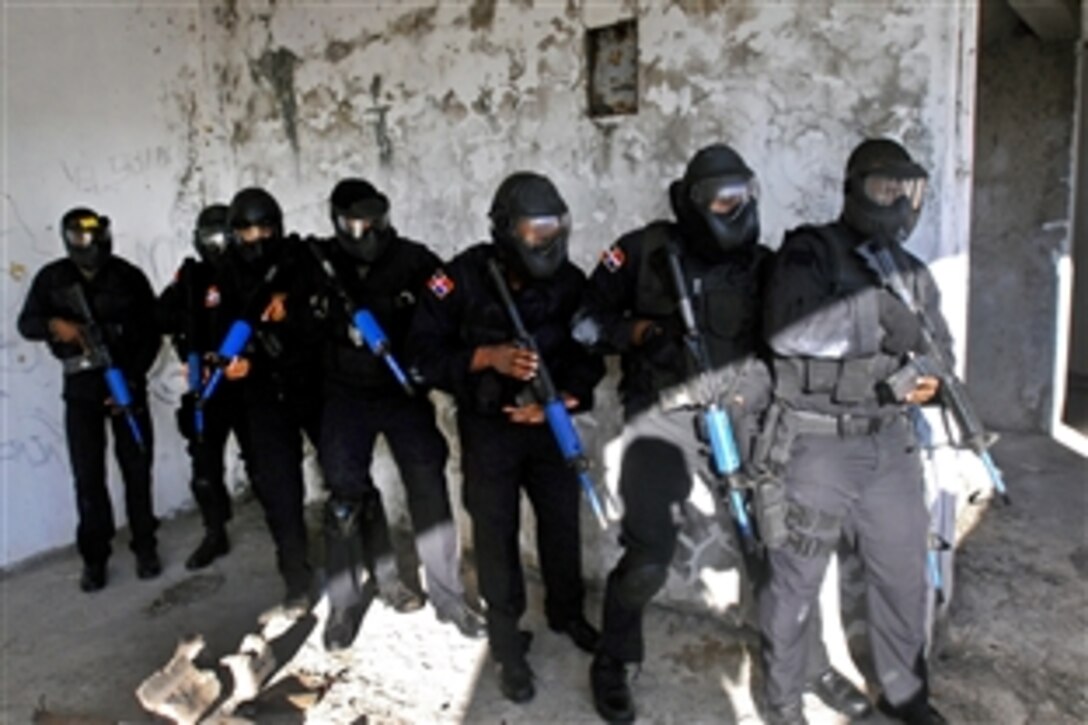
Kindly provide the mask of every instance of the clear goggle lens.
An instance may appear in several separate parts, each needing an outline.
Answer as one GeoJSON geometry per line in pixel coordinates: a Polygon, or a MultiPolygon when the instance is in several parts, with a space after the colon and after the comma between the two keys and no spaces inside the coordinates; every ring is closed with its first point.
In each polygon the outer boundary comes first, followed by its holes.
{"type": "Polygon", "coordinates": [[[516,236],[524,243],[531,248],[547,246],[568,231],[570,227],[570,219],[569,214],[522,217],[516,220],[515,227],[516,236]]]}
{"type": "Polygon", "coordinates": [[[208,248],[221,250],[227,245],[227,235],[225,231],[221,230],[215,230],[201,231],[199,236],[201,244],[208,248]]]}
{"type": "Polygon", "coordinates": [[[337,220],[337,224],[341,232],[354,239],[361,239],[370,229],[379,229],[383,227],[383,218],[368,218],[350,217],[346,215],[338,215],[337,220]]]}
{"type": "Polygon", "coordinates": [[[878,174],[871,174],[863,180],[863,194],[873,203],[882,207],[889,207],[897,203],[900,198],[906,198],[911,208],[916,211],[921,208],[926,186],[926,179],[921,177],[907,178],[899,178],[878,174]]]}
{"type": "Polygon", "coordinates": [[[102,222],[94,215],[75,219],[69,224],[64,233],[65,239],[69,245],[75,248],[87,248],[94,244],[96,240],[106,237],[107,231],[107,223],[102,222]]]}
{"type": "Polygon", "coordinates": [[[758,198],[759,192],[758,183],[755,178],[746,179],[733,177],[707,179],[696,183],[691,190],[692,199],[697,207],[713,214],[727,217],[735,215],[751,201],[758,198]]]}
{"type": "Polygon", "coordinates": [[[240,241],[244,243],[254,243],[269,239],[274,235],[274,231],[273,227],[264,225],[251,225],[235,229],[235,234],[240,241]]]}

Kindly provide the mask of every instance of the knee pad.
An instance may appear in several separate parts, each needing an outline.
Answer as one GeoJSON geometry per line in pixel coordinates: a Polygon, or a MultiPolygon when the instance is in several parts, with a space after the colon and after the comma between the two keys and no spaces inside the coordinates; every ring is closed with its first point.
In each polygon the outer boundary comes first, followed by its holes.
{"type": "Polygon", "coordinates": [[[617,580],[617,595],[621,603],[626,607],[634,609],[639,609],[645,606],[662,587],[667,579],[668,569],[666,565],[648,562],[644,562],[627,568],[617,580]]]}

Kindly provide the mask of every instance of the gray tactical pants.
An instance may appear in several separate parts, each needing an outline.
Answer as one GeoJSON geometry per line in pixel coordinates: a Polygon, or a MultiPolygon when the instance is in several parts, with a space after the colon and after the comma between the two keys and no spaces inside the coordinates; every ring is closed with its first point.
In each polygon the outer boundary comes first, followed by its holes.
{"type": "Polygon", "coordinates": [[[898,418],[875,433],[853,436],[801,434],[794,440],[784,482],[789,500],[810,512],[821,512],[824,525],[812,527],[791,519],[791,530],[802,540],[818,539],[821,546],[796,546],[794,542],[770,553],[770,581],[760,597],[760,625],[762,633],[766,700],[774,706],[799,700],[811,671],[812,619],[818,615],[818,593],[833,549],[841,533],[846,533],[857,545],[865,570],[867,617],[872,658],[885,698],[895,706],[908,700],[926,686],[924,664],[926,593],[925,564],[928,526],[924,500],[923,473],[915,439],[906,421],[898,418]],[[841,525],[827,526],[827,520],[837,521],[841,525]]]}

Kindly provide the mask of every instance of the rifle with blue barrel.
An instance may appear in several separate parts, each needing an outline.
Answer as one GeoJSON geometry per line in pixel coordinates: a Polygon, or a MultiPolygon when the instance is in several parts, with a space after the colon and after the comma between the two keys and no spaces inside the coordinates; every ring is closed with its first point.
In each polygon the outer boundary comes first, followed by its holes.
{"type": "Polygon", "coordinates": [[[204,388],[198,401],[198,407],[205,405],[214,393],[224,376],[225,365],[244,351],[254,333],[254,328],[260,318],[273,284],[278,277],[281,262],[271,264],[265,273],[257,290],[251,298],[244,315],[233,322],[215,354],[217,364],[204,388]]]}
{"type": "Polygon", "coordinates": [[[310,241],[306,243],[343,305],[346,313],[354,328],[373,355],[381,358],[407,395],[414,395],[414,388],[408,375],[400,365],[393,354],[390,340],[372,313],[363,306],[356,304],[340,280],[333,265],[320,247],[321,242],[310,241]]]}
{"type": "Polygon", "coordinates": [[[695,319],[694,310],[683,272],[679,251],[671,240],[666,246],[669,267],[685,332],[684,337],[685,344],[698,369],[698,378],[692,385],[695,401],[702,409],[702,425],[710,448],[712,469],[718,478],[725,483],[723,492],[727,497],[734,522],[746,552],[752,553],[758,550],[758,543],[744,492],[746,487],[741,470],[742,462],[729,416],[716,397],[709,390],[713,372],[705,341],[695,319]]]}
{"type": "Polygon", "coordinates": [[[538,362],[536,382],[547,422],[564,460],[575,472],[591,509],[602,530],[608,527],[607,512],[589,473],[590,463],[568,410],[555,385],[534,338],[525,326],[508,287],[504,273],[494,258],[488,260],[488,270],[515,331],[517,342],[536,355],[538,362]]]}
{"type": "Polygon", "coordinates": [[[113,363],[102,329],[95,319],[83,288],[79,283],[69,288],[69,296],[78,314],[84,319],[82,342],[92,364],[103,367],[106,384],[113,402],[123,413],[134,440],[141,451],[146,453],[146,444],[135,415],[132,395],[122,370],[113,363]]]}
{"type": "MultiPolygon", "coordinates": [[[[916,316],[921,330],[924,353],[911,355],[908,364],[886,381],[894,396],[900,396],[912,389],[919,377],[930,376],[938,378],[940,382],[937,394],[943,406],[951,415],[959,432],[958,445],[975,453],[984,465],[994,490],[1006,504],[1011,502],[1001,473],[987,449],[997,440],[997,436],[986,431],[981,421],[975,412],[963,383],[958,377],[936,338],[933,323],[909,287],[890,249],[883,245],[868,241],[857,248],[858,253],[875,273],[883,286],[916,316]]],[[[971,496],[972,502],[977,498],[977,493],[971,496]]]]}

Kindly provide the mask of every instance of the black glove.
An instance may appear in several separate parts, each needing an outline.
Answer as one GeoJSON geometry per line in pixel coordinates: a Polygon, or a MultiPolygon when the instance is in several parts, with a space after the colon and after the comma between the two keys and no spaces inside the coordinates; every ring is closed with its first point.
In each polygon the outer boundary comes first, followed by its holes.
{"type": "Polygon", "coordinates": [[[922,329],[917,315],[902,302],[886,290],[882,290],[879,299],[879,320],[883,333],[881,349],[890,355],[902,355],[908,352],[922,352],[922,329]]]}

